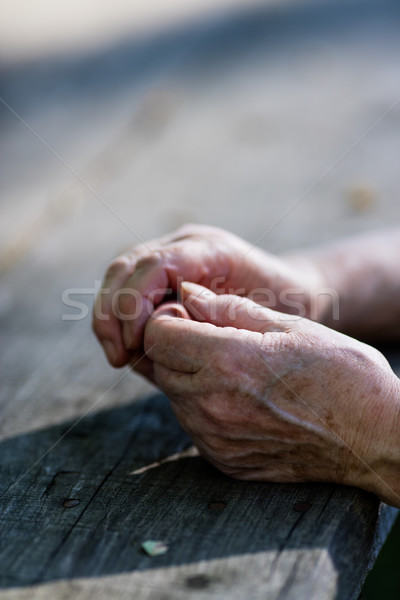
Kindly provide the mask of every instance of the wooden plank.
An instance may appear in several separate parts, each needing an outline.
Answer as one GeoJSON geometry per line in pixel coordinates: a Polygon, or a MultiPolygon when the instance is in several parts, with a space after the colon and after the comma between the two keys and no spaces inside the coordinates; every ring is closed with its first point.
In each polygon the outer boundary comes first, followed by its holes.
{"type": "MultiPolygon", "coordinates": [[[[144,238],[188,220],[216,223],[256,240],[281,217],[395,101],[400,95],[398,52],[397,7],[391,0],[369,3],[369,11],[360,12],[357,0],[334,3],[328,8],[322,3],[299,2],[296,9],[271,14],[267,7],[241,17],[236,14],[211,24],[194,24],[188,33],[184,28],[169,35],[139,38],[77,58],[54,58],[2,73],[2,96],[73,169],[144,238]],[[167,112],[166,122],[157,124],[157,113],[167,112]],[[371,19],[378,25],[371,30],[371,19]]],[[[368,136],[368,142],[347,155],[262,242],[270,248],[281,250],[368,227],[392,223],[399,216],[397,167],[398,145],[396,111],[390,112],[368,136]],[[372,205],[358,212],[347,200],[348,187],[367,182],[374,192],[372,205]]],[[[82,204],[90,203],[93,223],[104,208],[97,197],[68,171],[29,130],[1,105],[2,133],[2,201],[0,207],[0,243],[6,265],[30,250],[54,225],[54,219],[83,219],[82,204]]],[[[121,227],[122,243],[133,238],[121,227]]]]}
{"type": "MultiPolygon", "coordinates": [[[[368,17],[343,5],[337,14],[340,27],[331,29],[325,7],[285,14],[275,21],[262,11],[242,23],[236,19],[196,33],[199,47],[162,77],[165,58],[174,63],[174,52],[152,63],[159,41],[146,40],[142,57],[154,77],[146,95],[136,89],[135,54],[122,44],[106,62],[102,52],[82,66],[68,63],[54,86],[53,75],[60,68],[32,70],[35,94],[21,72],[11,90],[29,120],[81,175],[84,183],[63,172],[63,165],[54,173],[54,157],[43,152],[31,163],[38,147],[11,124],[6,139],[16,145],[4,164],[10,169],[1,212],[2,239],[23,240],[1,277],[0,296],[1,342],[1,430],[0,596],[6,598],[146,598],[160,600],[180,598],[356,598],[362,580],[398,511],[380,505],[374,497],[353,489],[319,485],[285,486],[236,482],[224,477],[199,458],[186,457],[134,475],[134,471],[188,448],[189,442],[173,418],[165,398],[142,399],[153,389],[128,373],[109,370],[90,331],[90,316],[77,322],[63,320],[62,292],[68,288],[93,288],[108,259],[124,245],[160,233],[190,219],[222,225],[256,241],[398,97],[398,39],[394,7],[388,2],[372,11],[387,34],[384,42],[368,28],[368,17]],[[167,554],[152,559],[140,551],[143,539],[162,538],[170,545],[167,554]],[[122,65],[117,86],[105,94],[117,64],[122,65]],[[74,93],[64,99],[60,92],[68,80],[74,93]],[[349,87],[347,82],[368,73],[360,85],[349,87]],[[312,16],[303,31],[297,24],[304,15],[312,16]],[[101,203],[100,196],[121,217],[122,223],[101,203]],[[40,90],[53,89],[53,99],[40,90]],[[309,39],[318,51],[309,52],[309,39]],[[379,57],[372,49],[379,43],[379,57]]],[[[392,113],[371,133],[361,161],[357,152],[344,161],[262,241],[271,251],[396,221],[398,214],[396,113],[392,113]],[[348,184],[368,173],[377,189],[372,206],[356,212],[342,194],[348,184]]],[[[180,56],[188,39],[172,47],[180,56]]],[[[91,306],[91,295],[79,298],[91,306]]],[[[399,374],[398,354],[392,356],[399,374]]]]}
{"type": "MultiPolygon", "coordinates": [[[[89,328],[89,319],[76,323],[62,321],[61,291],[70,274],[65,261],[61,273],[52,266],[40,271],[34,257],[2,278],[14,291],[14,301],[3,317],[3,369],[2,404],[0,556],[2,595],[26,594],[30,597],[62,597],[73,589],[84,599],[96,592],[100,598],[133,590],[137,598],[197,597],[200,592],[219,599],[229,592],[233,598],[325,597],[354,598],[360,585],[398,511],[380,506],[376,498],[353,489],[319,485],[285,486],[236,482],[224,477],[199,458],[184,458],[135,475],[137,470],[187,448],[190,442],[175,421],[164,397],[129,402],[130,398],[143,396],[145,389],[131,375],[106,369],[89,328]],[[142,554],[140,544],[147,538],[165,539],[171,546],[167,554],[154,560],[142,554]],[[80,503],[66,508],[64,501],[78,498],[80,503]],[[107,394],[117,377],[124,379],[107,394]],[[98,583],[106,578],[105,588],[98,583]]],[[[400,355],[394,352],[391,359],[399,373],[400,355]]]]}
{"type": "MultiPolygon", "coordinates": [[[[219,473],[199,457],[183,458],[134,475],[134,470],[187,448],[191,442],[177,424],[165,397],[160,395],[85,417],[75,426],[73,421],[6,439],[1,444],[1,491],[0,580],[3,589],[22,588],[34,598],[53,593],[47,588],[31,587],[46,582],[71,581],[84,598],[98,578],[107,577],[109,583],[98,597],[106,598],[113,586],[112,575],[124,575],[122,588],[134,590],[135,598],[194,598],[203,592],[214,598],[333,598],[356,598],[365,573],[384,538],[397,511],[380,505],[375,496],[353,489],[329,485],[278,485],[235,481],[219,473]],[[147,539],[165,540],[169,547],[168,553],[156,558],[144,555],[140,545],[147,539]],[[80,500],[67,507],[66,499],[80,500]]],[[[122,582],[116,578],[116,590],[122,582]]]]}

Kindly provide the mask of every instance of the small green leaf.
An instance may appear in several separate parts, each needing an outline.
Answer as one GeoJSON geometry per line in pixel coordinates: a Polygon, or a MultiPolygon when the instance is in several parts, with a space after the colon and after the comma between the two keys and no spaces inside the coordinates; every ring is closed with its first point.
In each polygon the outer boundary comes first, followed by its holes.
{"type": "Polygon", "coordinates": [[[158,556],[164,554],[168,551],[168,546],[165,542],[161,541],[153,540],[147,540],[142,543],[142,548],[149,556],[153,557],[158,556]]]}

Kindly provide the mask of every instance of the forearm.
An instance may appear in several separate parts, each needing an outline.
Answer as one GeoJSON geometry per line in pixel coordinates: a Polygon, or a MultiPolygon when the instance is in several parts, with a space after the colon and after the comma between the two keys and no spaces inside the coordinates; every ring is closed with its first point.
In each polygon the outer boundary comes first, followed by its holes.
{"type": "Polygon", "coordinates": [[[308,260],[321,275],[321,286],[314,291],[310,310],[315,313],[310,316],[330,327],[359,338],[378,341],[395,340],[400,339],[400,230],[390,230],[372,234],[366,234],[300,255],[297,260],[308,260]]]}

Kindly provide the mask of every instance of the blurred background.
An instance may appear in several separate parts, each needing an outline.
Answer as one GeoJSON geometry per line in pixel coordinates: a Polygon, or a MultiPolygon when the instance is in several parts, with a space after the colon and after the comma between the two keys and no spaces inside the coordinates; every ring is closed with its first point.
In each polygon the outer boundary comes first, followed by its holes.
{"type": "MultiPolygon", "coordinates": [[[[80,414],[117,375],[104,367],[104,360],[90,333],[90,317],[83,322],[63,320],[62,292],[69,287],[88,289],[84,300],[90,310],[96,280],[101,279],[107,262],[123,248],[161,234],[189,221],[222,226],[269,250],[278,252],[400,222],[400,3],[396,0],[179,0],[115,1],[101,5],[93,0],[2,1],[0,9],[0,254],[2,345],[1,368],[5,376],[1,400],[3,413],[2,432],[7,436],[80,414]]],[[[148,385],[133,376],[116,387],[102,405],[123,402],[145,392],[148,385]]],[[[399,581],[380,574],[377,593],[369,583],[365,598],[400,598],[399,581]],[[383,596],[383,580],[389,587],[383,596]]],[[[389,556],[399,556],[399,545],[389,556]]]]}

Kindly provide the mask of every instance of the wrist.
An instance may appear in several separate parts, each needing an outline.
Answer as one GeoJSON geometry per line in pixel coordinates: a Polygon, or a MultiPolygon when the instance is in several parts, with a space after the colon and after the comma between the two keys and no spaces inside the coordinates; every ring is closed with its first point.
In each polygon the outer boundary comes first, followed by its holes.
{"type": "Polygon", "coordinates": [[[372,385],[371,392],[371,399],[363,416],[368,422],[367,430],[363,433],[364,439],[361,443],[364,449],[360,451],[359,459],[355,458],[358,464],[355,480],[348,483],[376,494],[380,499],[389,504],[400,508],[400,379],[388,368],[391,372],[386,375],[384,384],[372,385]]]}
{"type": "Polygon", "coordinates": [[[338,305],[339,299],[336,290],[330,287],[327,275],[316,260],[311,256],[299,254],[297,255],[288,255],[284,257],[284,261],[291,270],[293,274],[293,280],[298,281],[298,293],[302,299],[305,317],[322,324],[327,324],[330,314],[333,319],[338,311],[338,305]]]}

